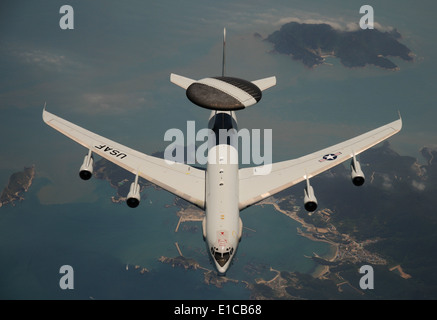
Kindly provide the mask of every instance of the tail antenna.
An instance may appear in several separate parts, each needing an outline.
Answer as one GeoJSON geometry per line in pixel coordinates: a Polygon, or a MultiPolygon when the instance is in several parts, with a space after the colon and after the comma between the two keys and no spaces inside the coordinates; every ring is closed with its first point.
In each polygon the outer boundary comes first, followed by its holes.
{"type": "Polygon", "coordinates": [[[226,38],[226,28],[224,28],[223,41],[223,53],[222,70],[222,75],[224,78],[225,74],[225,54],[226,38]]]}

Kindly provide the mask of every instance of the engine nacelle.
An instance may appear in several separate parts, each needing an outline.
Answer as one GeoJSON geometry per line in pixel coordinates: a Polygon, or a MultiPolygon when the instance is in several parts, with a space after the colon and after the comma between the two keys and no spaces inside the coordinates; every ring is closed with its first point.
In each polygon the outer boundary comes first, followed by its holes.
{"type": "Polygon", "coordinates": [[[140,188],[137,182],[133,182],[130,187],[130,190],[127,196],[127,200],[126,201],[127,205],[131,208],[135,208],[139,205],[141,197],[140,196],[140,188]]]}
{"type": "Polygon", "coordinates": [[[314,212],[317,208],[317,204],[318,206],[317,200],[315,196],[313,187],[309,185],[309,181],[307,179],[307,186],[304,190],[304,205],[305,209],[309,212],[314,212]]]}
{"type": "Polygon", "coordinates": [[[361,169],[360,163],[357,161],[355,157],[352,159],[351,166],[351,179],[353,183],[355,186],[359,186],[363,185],[365,181],[365,177],[363,172],[361,169]]]}
{"type": "Polygon", "coordinates": [[[79,174],[80,178],[84,180],[88,180],[92,177],[93,171],[93,158],[91,152],[89,154],[85,156],[82,166],[80,168],[79,174]]]}

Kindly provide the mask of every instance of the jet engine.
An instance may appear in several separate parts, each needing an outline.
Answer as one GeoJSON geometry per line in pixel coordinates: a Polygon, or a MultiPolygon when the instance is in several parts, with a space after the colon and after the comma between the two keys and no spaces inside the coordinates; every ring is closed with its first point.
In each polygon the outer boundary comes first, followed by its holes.
{"type": "Polygon", "coordinates": [[[310,185],[309,180],[307,177],[307,186],[304,190],[304,206],[307,211],[312,212],[316,210],[317,208],[317,200],[315,196],[313,187],[310,185]]]}
{"type": "Polygon", "coordinates": [[[141,197],[140,196],[140,188],[138,182],[138,175],[137,175],[134,182],[131,184],[129,192],[127,196],[127,202],[126,200],[127,205],[131,208],[135,208],[139,205],[141,197]]]}
{"type": "Polygon", "coordinates": [[[139,189],[140,191],[139,185],[135,183],[132,183],[130,187],[130,190],[127,196],[127,205],[132,208],[136,208],[139,205],[140,201],[140,194],[139,189]]]}
{"type": "Polygon", "coordinates": [[[84,180],[88,180],[92,177],[93,171],[93,162],[92,152],[90,151],[85,157],[82,165],[80,168],[79,174],[80,178],[84,180]]]}
{"type": "Polygon", "coordinates": [[[359,186],[363,185],[365,181],[365,177],[363,172],[361,169],[360,163],[357,161],[355,155],[354,156],[351,162],[351,177],[352,181],[355,186],[359,186]]]}

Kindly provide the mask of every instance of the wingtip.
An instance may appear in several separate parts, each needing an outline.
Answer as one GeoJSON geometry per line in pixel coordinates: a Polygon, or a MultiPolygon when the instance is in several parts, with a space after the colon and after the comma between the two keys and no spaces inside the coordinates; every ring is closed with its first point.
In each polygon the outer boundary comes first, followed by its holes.
{"type": "Polygon", "coordinates": [[[48,112],[46,110],[47,103],[45,101],[43,109],[42,116],[43,121],[47,123],[48,119],[47,120],[48,112]]]}
{"type": "Polygon", "coordinates": [[[42,115],[44,121],[44,116],[46,109],[46,103],[45,101],[43,108],[42,115]]]}
{"type": "Polygon", "coordinates": [[[403,122],[402,117],[400,112],[398,109],[398,118],[399,116],[398,120],[395,121],[396,125],[396,129],[398,133],[402,128],[403,124],[403,122]]]}
{"type": "Polygon", "coordinates": [[[403,122],[402,117],[399,109],[398,111],[399,120],[398,118],[399,122],[400,120],[400,128],[402,128],[402,124],[403,122]]]}

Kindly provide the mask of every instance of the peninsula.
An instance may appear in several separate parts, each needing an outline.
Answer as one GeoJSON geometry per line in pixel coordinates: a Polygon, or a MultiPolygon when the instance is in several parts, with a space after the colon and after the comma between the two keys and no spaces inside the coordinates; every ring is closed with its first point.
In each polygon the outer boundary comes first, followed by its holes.
{"type": "Polygon", "coordinates": [[[337,30],[327,24],[303,24],[295,22],[291,22],[284,25],[278,30],[269,35],[265,40],[274,44],[274,52],[282,54],[291,55],[293,59],[298,60],[303,62],[305,66],[312,68],[324,63],[326,56],[333,56],[339,58],[342,64],[347,67],[363,67],[369,64],[391,70],[399,70],[398,66],[386,57],[398,57],[406,61],[413,61],[413,54],[409,48],[399,42],[401,35],[396,29],[388,32],[382,32],[376,29],[371,29],[351,31],[343,31],[337,30]]]}

